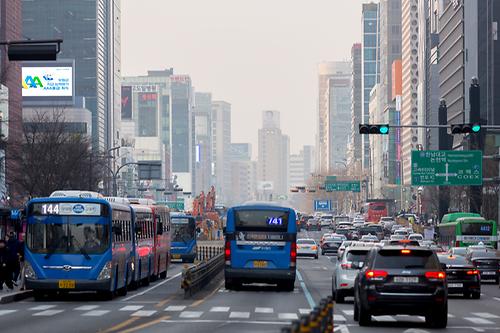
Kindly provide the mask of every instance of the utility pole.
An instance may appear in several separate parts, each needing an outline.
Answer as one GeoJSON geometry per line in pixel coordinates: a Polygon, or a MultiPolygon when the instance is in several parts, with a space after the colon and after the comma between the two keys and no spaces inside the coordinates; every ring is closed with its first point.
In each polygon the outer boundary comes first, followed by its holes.
{"type": "MultiPolygon", "coordinates": [[[[450,191],[449,187],[443,186],[438,187],[439,205],[438,220],[442,219],[442,216],[448,213],[449,207],[450,195],[450,191]]],[[[448,135],[446,127],[441,127],[438,129],[439,137],[439,150],[451,150],[451,137],[448,135]]],[[[440,102],[438,113],[438,119],[439,125],[447,125],[447,109],[446,102],[443,98],[440,102]]]]}
{"type": "MultiPolygon", "coordinates": [[[[470,110],[469,121],[476,123],[481,123],[480,108],[480,89],[477,77],[473,77],[469,89],[469,98],[470,110]]],[[[483,189],[482,185],[478,186],[470,186],[470,204],[469,211],[476,213],[481,213],[482,201],[482,193],[483,189]]],[[[469,133],[469,150],[480,150],[484,152],[484,143],[483,136],[484,131],[481,131],[477,134],[469,133]]]]}

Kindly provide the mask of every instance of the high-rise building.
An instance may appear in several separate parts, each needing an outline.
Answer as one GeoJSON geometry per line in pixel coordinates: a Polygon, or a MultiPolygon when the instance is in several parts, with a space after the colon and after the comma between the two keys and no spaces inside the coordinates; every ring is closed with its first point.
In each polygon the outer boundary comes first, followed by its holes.
{"type": "Polygon", "coordinates": [[[289,141],[288,136],[282,134],[280,127],[278,111],[263,111],[263,127],[259,129],[258,136],[259,147],[258,148],[258,183],[257,190],[261,199],[267,200],[272,199],[276,199],[280,196],[288,194],[288,181],[289,141]]]}
{"type": "Polygon", "coordinates": [[[314,155],[314,151],[312,146],[305,145],[301,151],[297,154],[291,154],[289,158],[289,184],[291,187],[298,186],[302,186],[306,185],[307,181],[311,177],[311,173],[315,170],[313,169],[314,155]]]}
{"type": "MultiPolygon", "coordinates": [[[[362,87],[362,123],[368,123],[370,115],[369,109],[370,99],[370,93],[373,87],[379,80],[379,24],[379,4],[371,2],[362,5],[362,87]]],[[[365,135],[361,137],[362,153],[362,170],[369,170],[370,157],[369,137],[365,135]]]]}
{"type": "Polygon", "coordinates": [[[230,158],[231,162],[231,178],[230,195],[228,203],[232,205],[240,204],[255,199],[256,177],[256,162],[252,161],[251,158],[252,151],[250,143],[231,143],[231,154],[230,158]]]}
{"type": "Polygon", "coordinates": [[[64,1],[42,0],[34,1],[22,0],[22,9],[23,23],[22,34],[28,39],[42,39],[59,38],[64,40],[58,58],[75,59],[75,95],[85,97],[86,107],[92,112],[93,118],[93,148],[102,151],[118,145],[120,116],[121,89],[120,76],[120,0],[93,0],[89,1],[69,0],[64,1]]]}
{"type": "Polygon", "coordinates": [[[346,149],[351,131],[351,66],[350,62],[326,62],[319,65],[319,138],[318,146],[319,152],[319,171],[325,174],[331,172],[339,161],[344,163],[347,157],[346,149]]]}
{"type": "Polygon", "coordinates": [[[226,203],[230,200],[231,180],[231,158],[231,104],[224,101],[212,101],[212,155],[214,166],[215,177],[214,184],[216,185],[217,201],[222,203],[226,203]]]}
{"type": "MultiPolygon", "coordinates": [[[[421,120],[418,117],[418,35],[418,0],[402,0],[402,71],[403,75],[402,80],[402,85],[403,89],[402,96],[401,125],[419,125],[421,120]]],[[[411,151],[417,148],[418,140],[418,130],[415,128],[402,128],[402,158],[405,162],[403,164],[403,176],[405,184],[411,184],[411,151]]]]}
{"type": "Polygon", "coordinates": [[[251,160],[252,156],[252,145],[249,143],[231,143],[231,160],[251,160]]]}
{"type": "Polygon", "coordinates": [[[212,168],[212,100],[211,93],[195,92],[195,99],[194,120],[195,124],[195,155],[194,164],[195,168],[194,177],[194,193],[198,195],[202,191],[208,192],[213,183],[211,170],[212,168]]]}
{"type": "Polygon", "coordinates": [[[356,170],[360,170],[361,165],[362,151],[361,137],[358,132],[358,126],[362,121],[362,59],[362,48],[361,43],[354,43],[351,49],[351,61],[352,65],[351,82],[351,131],[349,139],[349,144],[347,154],[347,163],[350,167],[349,172],[352,174],[356,173],[356,170]]]}

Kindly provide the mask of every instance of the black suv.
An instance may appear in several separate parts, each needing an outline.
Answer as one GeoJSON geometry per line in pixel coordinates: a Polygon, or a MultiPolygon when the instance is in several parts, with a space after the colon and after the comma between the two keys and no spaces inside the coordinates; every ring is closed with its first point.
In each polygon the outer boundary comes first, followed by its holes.
{"type": "Polygon", "coordinates": [[[364,266],[355,279],[354,288],[355,297],[354,306],[354,320],[359,321],[360,326],[368,326],[371,322],[371,315],[424,315],[428,325],[434,328],[445,328],[447,324],[447,315],[448,311],[447,302],[448,294],[447,290],[446,275],[441,266],[437,256],[433,251],[427,248],[410,246],[385,246],[381,248],[374,247],[367,257],[364,266]]]}

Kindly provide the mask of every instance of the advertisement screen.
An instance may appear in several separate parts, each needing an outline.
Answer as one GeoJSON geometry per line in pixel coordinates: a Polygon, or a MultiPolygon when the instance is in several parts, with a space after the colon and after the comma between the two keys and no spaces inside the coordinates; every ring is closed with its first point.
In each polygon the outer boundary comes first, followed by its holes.
{"type": "Polygon", "coordinates": [[[153,137],[157,135],[157,112],[158,106],[157,97],[157,93],[138,93],[138,137],[153,137]]]}
{"type": "Polygon", "coordinates": [[[122,86],[121,89],[121,101],[122,99],[121,106],[121,115],[122,119],[132,119],[132,87],[130,86],[122,86]]]}
{"type": "Polygon", "coordinates": [[[62,67],[30,67],[22,66],[22,97],[71,97],[73,94],[73,68],[68,66],[62,67]]]}

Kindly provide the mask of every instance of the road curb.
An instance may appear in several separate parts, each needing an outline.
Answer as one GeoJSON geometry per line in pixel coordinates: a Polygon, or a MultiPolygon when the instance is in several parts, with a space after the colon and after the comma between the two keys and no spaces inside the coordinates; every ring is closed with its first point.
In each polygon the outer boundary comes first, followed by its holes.
{"type": "Polygon", "coordinates": [[[19,301],[30,297],[34,294],[32,290],[24,290],[5,295],[0,295],[0,304],[4,304],[19,301]]]}

